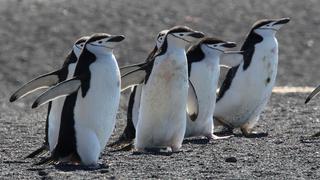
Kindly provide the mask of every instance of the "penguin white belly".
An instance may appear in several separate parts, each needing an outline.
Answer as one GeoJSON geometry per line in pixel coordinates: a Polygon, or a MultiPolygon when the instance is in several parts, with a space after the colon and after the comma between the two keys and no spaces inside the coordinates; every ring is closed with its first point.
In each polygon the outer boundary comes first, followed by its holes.
{"type": "Polygon", "coordinates": [[[181,147],[186,127],[186,108],[188,89],[187,67],[185,54],[183,54],[174,59],[168,59],[164,60],[158,64],[156,64],[157,60],[156,61],[148,81],[146,85],[143,86],[140,107],[139,118],[137,126],[136,148],[139,150],[143,150],[144,148],[165,147],[171,147],[174,152],[181,147]]]}
{"type": "Polygon", "coordinates": [[[81,88],[78,92],[74,113],[77,151],[81,159],[84,164],[92,164],[96,163],[100,155],[112,133],[116,120],[116,115],[120,99],[120,74],[116,60],[104,59],[106,60],[100,60],[90,65],[91,78],[90,82],[90,86],[85,97],[82,97],[82,93],[81,88]]]}
{"type": "Polygon", "coordinates": [[[271,53],[265,54],[267,53],[257,52],[252,58],[256,61],[252,61],[249,68],[243,71],[243,64],[241,64],[237,73],[233,80],[232,84],[225,94],[225,98],[220,99],[217,103],[214,115],[215,117],[219,118],[233,127],[239,127],[241,126],[255,116],[259,115],[266,104],[272,92],[276,77],[278,60],[277,52],[277,48],[271,49],[271,53]],[[259,53],[261,56],[256,57],[259,53]]]}
{"type": "Polygon", "coordinates": [[[202,136],[211,137],[213,132],[213,114],[215,106],[216,94],[216,90],[220,71],[218,58],[216,61],[212,61],[212,59],[209,59],[213,62],[207,62],[208,60],[204,60],[200,62],[194,63],[192,65],[190,79],[196,91],[198,100],[199,108],[198,116],[196,120],[192,121],[188,118],[187,122],[187,126],[186,130],[185,137],[202,136]]]}
{"type": "Polygon", "coordinates": [[[136,86],[136,90],[134,98],[134,102],[132,112],[132,119],[135,129],[137,126],[139,116],[139,112],[141,97],[141,93],[143,85],[141,84],[140,84],[136,86]]]}
{"type": "MultiPolygon", "coordinates": [[[[63,107],[66,97],[63,97],[56,100],[52,101],[51,108],[49,113],[48,122],[48,140],[49,144],[50,152],[52,152],[56,146],[58,141],[60,126],[61,119],[61,115],[63,107]]],[[[68,65],[68,72],[67,79],[65,80],[69,79],[73,76],[76,65],[76,63],[72,63],[68,65]]]]}

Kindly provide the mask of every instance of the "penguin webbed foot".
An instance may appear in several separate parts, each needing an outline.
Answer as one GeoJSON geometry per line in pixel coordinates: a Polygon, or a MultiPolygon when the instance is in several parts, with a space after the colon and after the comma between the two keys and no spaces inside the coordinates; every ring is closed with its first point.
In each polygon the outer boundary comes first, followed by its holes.
{"type": "Polygon", "coordinates": [[[224,125],[221,131],[217,132],[214,133],[215,136],[234,136],[233,130],[234,128],[224,125]]]}
{"type": "Polygon", "coordinates": [[[214,140],[223,140],[228,139],[234,137],[234,135],[233,134],[229,135],[220,136],[213,134],[211,136],[207,136],[207,138],[209,141],[214,140]]]}
{"type": "Polygon", "coordinates": [[[118,148],[114,150],[110,151],[111,152],[127,151],[130,151],[134,149],[134,146],[132,142],[131,143],[127,143],[120,146],[117,146],[118,148]]]}
{"type": "Polygon", "coordinates": [[[258,132],[245,129],[241,128],[242,133],[244,137],[249,138],[259,138],[266,137],[268,136],[268,132],[258,132]]]}
{"type": "Polygon", "coordinates": [[[118,140],[108,145],[108,147],[115,148],[115,147],[119,147],[123,145],[133,144],[133,141],[134,137],[130,137],[124,132],[119,138],[118,140]]]}

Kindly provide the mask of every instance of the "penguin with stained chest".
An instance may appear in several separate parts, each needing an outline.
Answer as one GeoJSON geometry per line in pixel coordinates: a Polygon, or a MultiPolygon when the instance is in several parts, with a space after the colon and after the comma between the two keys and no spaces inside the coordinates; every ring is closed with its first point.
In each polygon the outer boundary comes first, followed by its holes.
{"type": "Polygon", "coordinates": [[[232,129],[240,127],[243,134],[248,137],[257,137],[266,134],[259,134],[253,132],[253,128],[258,121],[261,113],[263,109],[266,105],[271,95],[276,78],[278,61],[278,43],[275,36],[277,31],[285,24],[289,23],[289,18],[283,18],[281,19],[274,19],[260,20],[254,24],[245,41],[241,49],[244,53],[226,55],[222,58],[232,59],[237,58],[243,59],[243,62],[229,70],[218,93],[216,105],[214,113],[214,120],[216,124],[225,125],[232,133],[232,129]]]}
{"type": "MultiPolygon", "coordinates": [[[[65,80],[73,76],[74,70],[80,54],[85,42],[89,37],[87,36],[83,36],[75,42],[70,52],[67,56],[63,64],[61,69],[40,76],[30,81],[17,90],[11,97],[10,100],[12,102],[17,100],[37,90],[47,88],[65,80]]],[[[29,154],[26,158],[32,158],[38,156],[47,152],[48,151],[52,152],[57,142],[58,134],[59,134],[60,120],[61,113],[64,99],[62,98],[52,102],[49,102],[47,116],[46,120],[45,137],[45,141],[41,147],[29,154]]]]}
{"type": "MultiPolygon", "coordinates": [[[[117,146],[121,144],[126,143],[130,143],[130,147],[132,141],[135,137],[136,130],[135,130],[138,119],[139,110],[140,106],[141,92],[145,75],[140,76],[136,76],[135,73],[128,75],[131,77],[125,76],[122,80],[122,89],[127,89],[125,88],[131,87],[132,89],[129,99],[127,111],[127,123],[125,128],[122,134],[117,141],[109,145],[112,147],[117,146]]],[[[147,62],[151,61],[153,56],[158,50],[164,42],[165,36],[168,30],[163,30],[158,33],[158,34],[156,38],[156,44],[152,51],[149,54],[145,62],[137,64],[120,67],[120,71],[122,75],[124,75],[129,72],[137,69],[141,67],[147,62]]]]}
{"type": "MultiPolygon", "coordinates": [[[[234,66],[242,62],[238,59],[234,59],[233,65],[228,62],[226,63],[222,61],[220,63],[220,56],[222,56],[224,52],[227,48],[232,48],[236,46],[236,44],[232,42],[227,42],[219,39],[207,37],[203,39],[189,48],[187,52],[188,68],[189,73],[189,78],[193,85],[195,89],[197,95],[198,105],[198,112],[197,117],[193,116],[187,120],[187,126],[185,134],[185,137],[190,137],[203,136],[209,139],[216,139],[227,138],[225,137],[219,137],[213,134],[213,115],[215,106],[216,98],[216,92],[218,81],[220,74],[220,64],[228,66],[234,66]]],[[[195,113],[194,107],[189,105],[191,100],[188,100],[188,109],[191,114],[195,113]]]]}
{"type": "Polygon", "coordinates": [[[187,62],[185,48],[188,44],[204,37],[203,33],[196,31],[184,26],[177,26],[170,29],[165,36],[164,42],[154,56],[154,59],[146,64],[143,68],[146,75],[144,81],[141,93],[141,97],[138,122],[136,126],[136,135],[135,146],[136,150],[142,152],[150,150],[155,150],[165,148],[168,152],[180,150],[184,135],[186,126],[186,111],[189,83],[188,79],[187,62]]]}
{"type": "Polygon", "coordinates": [[[104,33],[98,33],[93,35],[87,40],[81,53],[73,76],[70,80],[64,81],[42,94],[33,104],[33,108],[55,99],[67,96],[63,105],[61,117],[61,121],[59,135],[57,144],[50,157],[37,164],[52,163],[64,161],[75,163],[79,163],[91,167],[96,167],[98,159],[112,133],[115,125],[116,117],[120,99],[120,73],[117,62],[113,54],[113,50],[116,45],[124,39],[124,36],[112,35],[104,33]]]}

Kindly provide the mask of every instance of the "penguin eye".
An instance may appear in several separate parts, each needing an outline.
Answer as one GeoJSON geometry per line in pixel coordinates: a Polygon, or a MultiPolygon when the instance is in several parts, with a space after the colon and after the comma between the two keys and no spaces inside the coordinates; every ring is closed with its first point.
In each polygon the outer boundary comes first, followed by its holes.
{"type": "Polygon", "coordinates": [[[185,35],[181,33],[180,35],[179,33],[179,36],[183,36],[185,35]]]}
{"type": "Polygon", "coordinates": [[[162,37],[160,37],[159,40],[162,40],[162,37]]]}
{"type": "Polygon", "coordinates": [[[103,41],[98,41],[99,44],[103,43],[101,42],[103,41]]]}
{"type": "Polygon", "coordinates": [[[83,47],[85,45],[81,44],[80,46],[83,47]]]}

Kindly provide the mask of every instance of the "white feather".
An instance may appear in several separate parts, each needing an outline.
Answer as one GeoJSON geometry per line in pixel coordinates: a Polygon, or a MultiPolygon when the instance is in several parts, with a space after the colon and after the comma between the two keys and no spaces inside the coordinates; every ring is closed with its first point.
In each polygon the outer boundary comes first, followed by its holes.
{"type": "Polygon", "coordinates": [[[195,121],[187,120],[187,126],[186,130],[185,137],[199,136],[212,137],[213,129],[213,114],[215,106],[217,85],[220,73],[219,60],[220,62],[220,55],[219,51],[207,50],[203,45],[203,49],[206,55],[202,61],[192,63],[190,75],[190,79],[193,84],[197,94],[199,106],[199,111],[197,119],[195,121]]]}
{"type": "Polygon", "coordinates": [[[182,48],[178,48],[174,49],[167,49],[172,51],[162,56],[159,56],[156,60],[150,76],[146,85],[143,86],[140,106],[139,119],[137,124],[136,139],[135,145],[138,150],[142,150],[147,147],[170,147],[174,151],[178,150],[181,146],[186,128],[186,107],[188,91],[188,84],[187,67],[185,50],[182,48]]]}
{"type": "Polygon", "coordinates": [[[217,102],[214,114],[215,117],[219,118],[235,127],[239,127],[249,122],[250,123],[245,125],[252,128],[258,120],[261,112],[265,106],[272,92],[272,89],[275,83],[277,71],[278,57],[278,44],[274,35],[263,36],[264,40],[261,42],[255,45],[255,49],[250,66],[243,72],[243,63],[241,63],[229,89],[225,93],[223,97],[217,102]],[[269,83],[266,82],[269,77],[269,83]]]}
{"type": "Polygon", "coordinates": [[[82,93],[81,89],[79,90],[75,106],[74,112],[76,132],[76,138],[77,142],[82,142],[77,147],[77,151],[82,159],[82,163],[87,164],[92,164],[92,161],[96,163],[97,158],[104,148],[113,131],[116,120],[116,114],[118,109],[120,98],[120,72],[115,58],[111,52],[107,55],[103,56],[98,56],[95,62],[90,65],[91,78],[90,83],[90,87],[85,97],[82,97],[82,93]],[[90,145],[90,148],[86,147],[90,145]]]}

